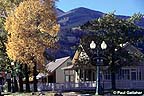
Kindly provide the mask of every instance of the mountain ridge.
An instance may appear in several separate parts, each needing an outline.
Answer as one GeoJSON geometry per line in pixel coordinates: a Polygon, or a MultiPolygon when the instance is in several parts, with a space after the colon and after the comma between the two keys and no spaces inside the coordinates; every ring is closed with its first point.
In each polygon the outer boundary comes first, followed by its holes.
{"type": "Polygon", "coordinates": [[[58,22],[61,26],[63,28],[70,28],[74,26],[80,25],[86,23],[86,22],[95,18],[101,17],[103,14],[102,12],[97,11],[89,9],[82,7],[78,7],[80,8],[76,8],[66,12],[59,16],[58,17],[58,22]]]}
{"type": "MultiPolygon", "coordinates": [[[[105,14],[106,14],[108,13],[104,13],[100,11],[95,11],[97,10],[90,9],[83,7],[80,7],[73,9],[69,11],[65,12],[58,16],[56,17],[58,17],[57,20],[58,22],[61,26],[61,28],[70,28],[76,26],[81,25],[87,22],[88,21],[101,17],[105,14]]],[[[129,18],[130,18],[130,16],[120,15],[116,15],[117,17],[126,19],[129,18]]],[[[136,24],[142,27],[144,27],[144,19],[144,17],[142,21],[143,21],[143,22],[139,21],[141,22],[137,23],[136,24]]]]}
{"type": "MultiPolygon", "coordinates": [[[[75,48],[79,45],[80,39],[81,37],[87,33],[81,31],[77,29],[74,28],[77,27],[87,22],[98,18],[104,16],[102,15],[107,14],[99,11],[92,10],[87,8],[81,7],[77,8],[71,10],[67,12],[61,11],[61,14],[57,16],[57,20],[61,27],[60,32],[58,34],[59,39],[58,43],[60,44],[60,48],[59,49],[56,53],[56,58],[60,58],[65,56],[69,56],[73,57],[74,54],[77,48],[75,48]]],[[[140,22],[136,23],[138,25],[143,27],[144,29],[144,17],[140,22]]],[[[118,18],[122,18],[126,19],[130,17],[131,16],[116,15],[118,18]]]]}

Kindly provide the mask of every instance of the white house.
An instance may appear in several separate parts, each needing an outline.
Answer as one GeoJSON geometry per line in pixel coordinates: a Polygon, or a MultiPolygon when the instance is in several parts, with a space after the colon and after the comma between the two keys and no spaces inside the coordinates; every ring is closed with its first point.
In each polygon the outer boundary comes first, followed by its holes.
{"type": "MultiPolygon", "coordinates": [[[[96,70],[95,66],[91,65],[89,61],[89,58],[83,47],[81,45],[82,50],[77,50],[72,61],[72,63],[71,65],[67,67],[64,67],[61,69],[65,70],[65,75],[66,81],[64,82],[72,82],[76,83],[83,82],[95,82],[96,80],[96,70]],[[80,65],[77,61],[84,58],[88,58],[82,63],[80,65]]],[[[137,65],[138,66],[127,66],[123,67],[117,72],[116,77],[116,88],[123,89],[144,89],[144,69],[144,62],[142,62],[137,65]]],[[[104,88],[105,89],[110,89],[111,87],[111,75],[109,70],[104,70],[106,71],[101,71],[100,80],[101,84],[104,88]]],[[[123,48],[129,52],[134,53],[138,56],[143,56],[143,52],[142,54],[138,49],[131,45],[127,43],[123,48]]],[[[104,68],[107,69],[107,67],[104,68]]]]}

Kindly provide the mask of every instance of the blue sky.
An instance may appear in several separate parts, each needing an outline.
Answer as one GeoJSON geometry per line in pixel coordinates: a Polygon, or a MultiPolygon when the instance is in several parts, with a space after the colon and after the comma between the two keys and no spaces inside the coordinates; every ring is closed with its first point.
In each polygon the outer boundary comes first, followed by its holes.
{"type": "Polygon", "coordinates": [[[56,4],[56,6],[64,11],[68,11],[72,9],[80,7],[84,7],[98,11],[100,11],[106,13],[116,11],[115,14],[120,15],[125,15],[130,16],[134,14],[134,13],[138,13],[139,12],[144,14],[144,0],[59,0],[56,4]]]}

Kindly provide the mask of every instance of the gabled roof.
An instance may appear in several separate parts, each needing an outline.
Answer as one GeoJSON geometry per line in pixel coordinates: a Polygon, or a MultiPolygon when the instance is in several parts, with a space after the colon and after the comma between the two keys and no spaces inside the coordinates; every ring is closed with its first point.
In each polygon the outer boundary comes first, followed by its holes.
{"type": "Polygon", "coordinates": [[[79,45],[79,48],[81,48],[76,51],[74,56],[72,60],[72,65],[71,65],[61,68],[63,70],[70,70],[83,69],[88,69],[95,70],[95,67],[92,65],[91,65],[89,61],[90,59],[86,52],[85,51],[82,45],[79,45]],[[82,60],[86,60],[85,61],[84,63],[80,63],[78,62],[82,60]]]}
{"type": "Polygon", "coordinates": [[[129,53],[134,55],[138,57],[143,57],[144,55],[139,49],[132,45],[128,43],[127,42],[123,48],[129,52],[129,53]]]}
{"type": "Polygon", "coordinates": [[[73,64],[62,68],[60,69],[64,70],[73,69],[74,65],[73,64]]]}
{"type": "Polygon", "coordinates": [[[80,49],[76,51],[74,56],[72,60],[72,64],[74,64],[79,60],[83,60],[81,59],[88,58],[89,60],[89,57],[85,51],[82,45],[79,45],[79,47],[80,49]]]}
{"type": "Polygon", "coordinates": [[[56,60],[51,62],[46,65],[46,70],[51,73],[53,72],[65,62],[71,57],[69,56],[67,57],[65,57],[57,59],[56,60]]]}

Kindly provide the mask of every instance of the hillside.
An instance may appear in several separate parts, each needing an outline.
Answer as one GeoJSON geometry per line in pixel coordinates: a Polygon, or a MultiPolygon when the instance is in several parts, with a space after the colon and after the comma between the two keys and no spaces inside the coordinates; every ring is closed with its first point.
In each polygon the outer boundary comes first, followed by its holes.
{"type": "MultiPolygon", "coordinates": [[[[87,33],[85,33],[77,29],[74,29],[74,27],[81,25],[87,22],[88,21],[101,17],[105,14],[106,13],[104,13],[97,11],[89,9],[83,7],[79,7],[81,8],[78,8],[71,10],[67,12],[63,12],[62,10],[58,9],[58,15],[57,13],[58,22],[61,26],[61,30],[58,35],[59,35],[59,44],[61,45],[60,49],[56,52],[56,58],[62,57],[65,56],[73,56],[76,49],[75,47],[78,46],[79,42],[81,37],[87,33]]],[[[144,27],[144,17],[140,22],[136,22],[137,25],[144,27]]],[[[122,18],[126,19],[130,17],[126,16],[117,15],[118,18],[122,18]]]]}
{"type": "Polygon", "coordinates": [[[69,28],[79,25],[86,23],[88,21],[102,16],[104,14],[102,12],[91,10],[86,8],[80,7],[81,8],[77,8],[64,13],[62,15],[58,16],[58,22],[61,26],[63,28],[69,28]]]}

